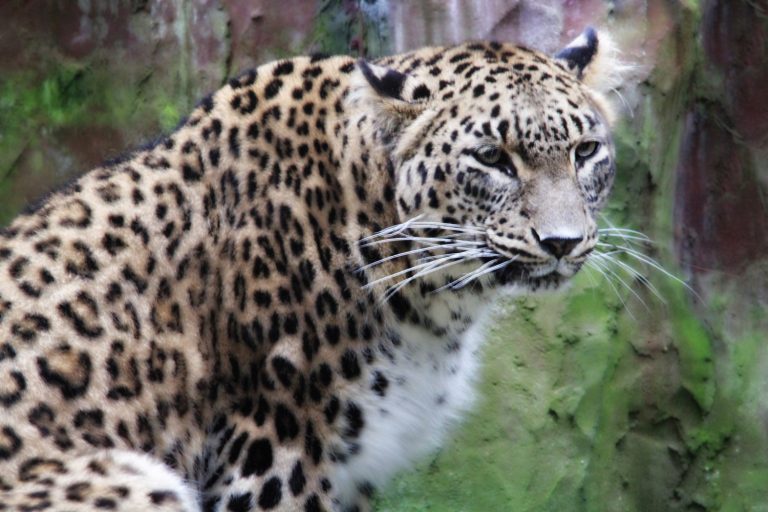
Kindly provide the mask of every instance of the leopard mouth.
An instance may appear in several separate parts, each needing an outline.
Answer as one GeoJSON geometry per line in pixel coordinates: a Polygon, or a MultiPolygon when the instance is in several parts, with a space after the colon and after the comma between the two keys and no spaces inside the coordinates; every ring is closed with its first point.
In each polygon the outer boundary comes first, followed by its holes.
{"type": "Polygon", "coordinates": [[[531,291],[558,288],[576,274],[582,265],[554,260],[536,264],[528,263],[520,263],[510,260],[509,264],[493,272],[496,284],[500,286],[521,286],[531,291]]]}

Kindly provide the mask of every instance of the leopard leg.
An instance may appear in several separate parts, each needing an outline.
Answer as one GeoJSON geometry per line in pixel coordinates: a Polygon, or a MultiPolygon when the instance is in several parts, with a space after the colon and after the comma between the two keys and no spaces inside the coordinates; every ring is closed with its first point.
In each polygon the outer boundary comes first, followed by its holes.
{"type": "Polygon", "coordinates": [[[0,510],[19,512],[33,510],[65,510],[73,512],[81,512],[97,510],[130,511],[149,510],[167,512],[199,512],[200,508],[195,491],[167,466],[149,456],[136,452],[117,450],[111,450],[76,457],[69,459],[36,457],[25,461],[19,469],[18,484],[10,484],[0,491],[0,510]]]}

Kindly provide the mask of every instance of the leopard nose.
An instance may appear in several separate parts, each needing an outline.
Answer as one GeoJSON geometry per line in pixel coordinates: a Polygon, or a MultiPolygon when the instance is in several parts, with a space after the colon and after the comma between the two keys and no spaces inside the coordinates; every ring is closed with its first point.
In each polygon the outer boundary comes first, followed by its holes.
{"type": "Polygon", "coordinates": [[[557,237],[549,237],[541,238],[534,228],[532,232],[535,238],[543,250],[559,259],[571,253],[573,250],[583,239],[582,237],[569,238],[557,237]]]}

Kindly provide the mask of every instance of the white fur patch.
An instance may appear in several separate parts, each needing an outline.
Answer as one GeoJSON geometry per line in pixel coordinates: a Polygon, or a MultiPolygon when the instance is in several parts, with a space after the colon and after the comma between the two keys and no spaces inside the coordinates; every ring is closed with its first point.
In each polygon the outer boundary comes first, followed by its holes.
{"type": "MultiPolygon", "coordinates": [[[[370,377],[355,393],[355,401],[364,411],[365,426],[359,439],[360,452],[350,457],[347,462],[338,464],[333,477],[333,485],[342,504],[350,505],[358,494],[357,484],[368,483],[380,488],[395,474],[438,448],[474,401],[474,386],[478,376],[479,350],[482,343],[487,312],[474,311],[470,313],[476,320],[471,327],[458,338],[460,349],[446,351],[446,337],[438,337],[423,328],[408,324],[400,324],[395,328],[403,343],[394,353],[395,361],[384,358],[373,364],[372,371],[378,371],[387,378],[388,384],[385,396],[381,397],[372,390],[370,377]]],[[[448,305],[434,304],[431,311],[432,319],[450,315],[448,305]]],[[[450,319],[446,319],[438,325],[450,325],[450,319]]]]}
{"type": "Polygon", "coordinates": [[[166,490],[174,492],[180,501],[180,509],[185,511],[194,512],[200,510],[197,494],[191,486],[164,464],[144,454],[130,451],[118,450],[113,450],[106,453],[105,458],[111,458],[113,463],[120,469],[120,483],[134,489],[145,489],[149,492],[155,490],[166,490]]]}
{"type": "Polygon", "coordinates": [[[620,50],[611,36],[606,33],[602,32],[599,35],[599,40],[596,54],[584,70],[583,79],[584,84],[597,92],[606,93],[612,91],[625,83],[627,74],[635,68],[622,59],[622,55],[620,50]]]}

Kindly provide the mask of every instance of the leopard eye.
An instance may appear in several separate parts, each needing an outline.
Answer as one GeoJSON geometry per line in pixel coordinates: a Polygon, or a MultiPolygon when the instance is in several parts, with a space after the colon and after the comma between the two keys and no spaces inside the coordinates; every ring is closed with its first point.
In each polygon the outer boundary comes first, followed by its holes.
{"type": "Polygon", "coordinates": [[[484,164],[492,166],[498,163],[501,159],[502,155],[502,151],[499,147],[495,146],[487,145],[489,146],[483,146],[474,152],[474,156],[477,160],[484,164]]]}
{"type": "Polygon", "coordinates": [[[600,143],[597,141],[586,141],[577,145],[575,149],[575,155],[578,159],[583,160],[588,158],[594,155],[600,147],[600,143]]]}

